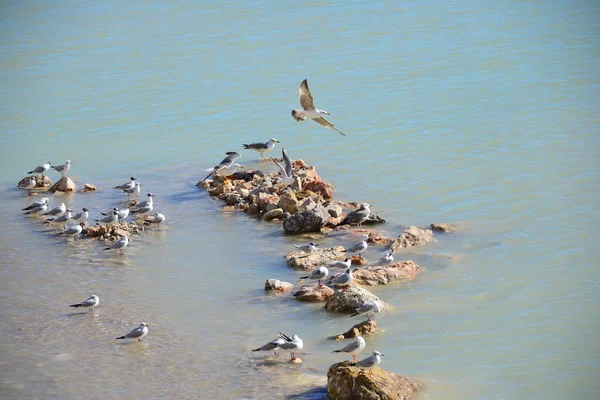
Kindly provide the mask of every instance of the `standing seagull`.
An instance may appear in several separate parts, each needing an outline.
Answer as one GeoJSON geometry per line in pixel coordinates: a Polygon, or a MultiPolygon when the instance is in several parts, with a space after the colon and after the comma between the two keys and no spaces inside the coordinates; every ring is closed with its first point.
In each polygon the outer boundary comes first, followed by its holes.
{"type": "Polygon", "coordinates": [[[107,225],[113,224],[117,224],[118,222],[118,210],[113,210],[111,214],[111,215],[105,217],[101,219],[97,219],[94,221],[98,222],[103,223],[107,225]]]}
{"type": "Polygon", "coordinates": [[[274,148],[275,144],[280,142],[276,139],[272,138],[267,141],[268,142],[262,143],[258,142],[260,143],[243,144],[243,148],[246,149],[250,149],[256,151],[260,153],[260,159],[264,158],[263,152],[264,153],[266,153],[270,155],[271,150],[274,148]]]}
{"type": "Polygon", "coordinates": [[[139,326],[131,331],[125,335],[117,338],[115,339],[136,339],[137,337],[138,341],[139,341],[148,334],[148,326],[145,322],[141,322],[139,326]]]}
{"type": "Polygon", "coordinates": [[[160,229],[160,224],[165,221],[166,217],[161,213],[158,212],[148,217],[143,221],[145,226],[146,225],[157,224],[157,228],[160,229]]]}
{"type": "Polygon", "coordinates": [[[300,103],[303,109],[301,110],[297,109],[293,109],[291,113],[294,119],[298,122],[303,121],[308,117],[317,123],[327,128],[332,129],[344,136],[347,136],[340,131],[322,115],[330,115],[330,113],[324,110],[316,109],[313,102],[313,98],[307,84],[307,78],[301,84],[299,90],[300,103]]]}
{"type": "Polygon", "coordinates": [[[233,162],[242,156],[238,152],[227,152],[226,155],[227,155],[218,165],[213,167],[206,170],[206,172],[210,172],[200,183],[204,182],[210,177],[221,169],[228,169],[235,163],[233,162]]]}
{"type": "Polygon", "coordinates": [[[49,200],[48,198],[44,197],[38,201],[31,203],[28,207],[21,209],[24,211],[32,210],[48,204],[49,200]]]}
{"type": "Polygon", "coordinates": [[[279,345],[278,347],[284,350],[291,352],[291,361],[296,361],[295,351],[303,349],[303,341],[297,335],[293,335],[291,338],[284,334],[280,332],[279,333],[284,340],[285,338],[285,342],[279,345]]]}
{"type": "Polygon", "coordinates": [[[130,210],[129,208],[119,209],[115,207],[110,213],[101,212],[101,214],[107,216],[112,214],[114,212],[112,211],[117,211],[117,215],[119,222],[123,222],[130,212],[130,210]]]}
{"type": "Polygon", "coordinates": [[[382,308],[381,304],[378,300],[374,300],[372,301],[365,301],[362,306],[358,307],[355,311],[350,317],[353,317],[361,314],[366,313],[367,318],[370,322],[371,320],[371,316],[370,318],[369,313],[378,313],[380,312],[382,308]]]}
{"type": "Polygon", "coordinates": [[[98,306],[99,302],[99,298],[97,295],[93,295],[81,303],[79,303],[70,305],[69,307],[73,307],[77,308],[80,307],[84,307],[88,308],[88,311],[92,311],[94,307],[98,306]]]}
{"type": "Polygon", "coordinates": [[[153,197],[156,196],[151,193],[148,193],[147,196],[147,200],[139,203],[133,208],[129,211],[133,214],[138,213],[143,213],[146,218],[147,214],[153,211],[153,197]]]}
{"type": "Polygon", "coordinates": [[[87,222],[89,215],[89,211],[88,209],[84,207],[82,210],[82,212],[76,214],[71,218],[74,220],[81,222],[87,222]]]}
{"type": "Polygon", "coordinates": [[[37,167],[31,171],[30,171],[26,174],[34,174],[41,173],[42,177],[44,177],[44,172],[46,172],[51,166],[51,164],[48,160],[47,162],[37,167]]]}
{"type": "Polygon", "coordinates": [[[353,359],[356,363],[356,354],[360,352],[365,348],[366,344],[365,339],[360,336],[356,336],[354,340],[342,348],[341,349],[332,351],[332,353],[338,353],[343,352],[352,354],[353,359]]]}
{"type": "Polygon", "coordinates": [[[54,208],[48,212],[43,215],[56,216],[61,215],[66,212],[67,209],[64,203],[61,203],[60,205],[54,208]]]}
{"type": "Polygon", "coordinates": [[[23,209],[28,211],[24,214],[26,215],[35,214],[41,214],[46,212],[48,208],[49,200],[48,198],[42,198],[40,201],[32,203],[31,205],[23,209]]]}
{"type": "Polygon", "coordinates": [[[72,161],[70,160],[66,160],[64,165],[52,166],[50,167],[54,169],[58,172],[64,177],[66,173],[70,170],[70,165],[71,167],[72,161]]]}
{"type": "Polygon", "coordinates": [[[362,229],[362,223],[366,221],[369,217],[371,212],[370,209],[370,204],[366,203],[361,203],[360,207],[359,209],[349,213],[339,225],[353,224],[357,224],[359,229],[362,229]]]}
{"type": "Polygon", "coordinates": [[[373,265],[381,265],[379,266],[387,265],[392,263],[394,259],[393,257],[394,249],[389,249],[383,256],[373,263],[373,265]]]}
{"type": "Polygon", "coordinates": [[[360,241],[354,244],[351,248],[343,250],[346,252],[356,252],[360,255],[358,256],[361,257],[362,252],[366,251],[368,247],[368,245],[367,241],[369,236],[367,235],[363,235],[363,239],[360,241]]]}
{"type": "Polygon", "coordinates": [[[280,336],[275,339],[260,347],[252,350],[253,352],[262,351],[273,351],[275,356],[277,356],[277,354],[276,349],[281,345],[285,343],[287,341],[282,337],[280,336]]]}
{"type": "Polygon", "coordinates": [[[71,236],[75,239],[73,240],[77,240],[76,237],[82,233],[83,228],[80,224],[77,224],[73,225],[67,226],[67,228],[58,234],[61,235],[71,236]]]}
{"type": "Polygon", "coordinates": [[[130,189],[124,189],[123,191],[129,196],[133,199],[136,199],[141,190],[141,184],[137,181],[135,181],[134,187],[130,189]]]}
{"type": "Polygon", "coordinates": [[[36,179],[33,177],[28,177],[18,185],[18,188],[26,190],[29,190],[34,189],[37,183],[36,179]]]}
{"type": "Polygon", "coordinates": [[[131,190],[135,188],[136,180],[136,178],[134,177],[130,177],[130,181],[124,184],[120,185],[114,187],[114,189],[119,189],[125,191],[131,190]]]}
{"type": "Polygon", "coordinates": [[[302,277],[299,278],[302,279],[318,280],[318,285],[319,287],[323,286],[321,283],[321,279],[324,279],[329,273],[328,269],[326,267],[322,266],[312,271],[309,275],[302,277]]]}
{"type": "Polygon", "coordinates": [[[385,356],[384,355],[378,351],[374,351],[371,356],[368,357],[360,361],[356,362],[355,366],[368,369],[372,368],[380,364],[381,360],[381,356],[385,356]]]}
{"type": "Polygon", "coordinates": [[[271,157],[271,160],[279,167],[282,178],[281,184],[288,186],[293,182],[293,169],[292,162],[284,148],[282,148],[282,156],[285,167],[282,166],[278,161],[271,157]]]}
{"type": "Polygon", "coordinates": [[[346,287],[346,289],[352,284],[353,278],[351,268],[347,268],[345,272],[340,274],[336,276],[331,279],[330,283],[335,286],[341,286],[346,287]]]}
{"type": "Polygon", "coordinates": [[[333,261],[328,263],[327,266],[330,268],[341,268],[346,269],[350,267],[351,266],[351,262],[350,258],[347,258],[343,261],[333,261]]]}
{"type": "Polygon", "coordinates": [[[122,255],[124,254],[122,250],[124,248],[128,246],[129,242],[129,240],[127,236],[123,236],[108,247],[104,248],[104,250],[119,250],[120,254],[122,255]]]}

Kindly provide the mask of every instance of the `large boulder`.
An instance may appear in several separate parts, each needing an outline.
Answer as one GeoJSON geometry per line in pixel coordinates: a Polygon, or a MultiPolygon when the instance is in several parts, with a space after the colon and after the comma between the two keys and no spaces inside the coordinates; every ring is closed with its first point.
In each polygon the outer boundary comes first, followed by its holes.
{"type": "Polygon", "coordinates": [[[379,300],[379,298],[372,293],[365,289],[357,286],[352,286],[345,290],[338,290],[331,296],[327,300],[325,306],[325,310],[342,313],[352,313],[366,302],[369,301],[379,300]]]}
{"type": "Polygon", "coordinates": [[[308,286],[304,285],[292,295],[299,301],[306,302],[321,302],[326,301],[327,298],[334,294],[334,290],[329,287],[324,285],[320,286],[316,285],[312,286],[308,286]]]}
{"type": "Polygon", "coordinates": [[[394,373],[386,371],[378,367],[367,369],[354,366],[355,363],[350,361],[344,361],[332,365],[328,371],[327,376],[327,395],[329,400],[408,400],[416,398],[417,393],[423,389],[423,383],[408,377],[398,375],[394,373]]]}
{"type": "Polygon", "coordinates": [[[347,331],[341,334],[336,335],[330,338],[337,340],[342,340],[356,337],[357,336],[361,336],[365,337],[373,333],[377,330],[377,323],[373,320],[369,320],[367,319],[353,326],[347,331]]]}
{"type": "Polygon", "coordinates": [[[419,228],[415,226],[410,226],[402,232],[398,238],[390,247],[392,249],[403,248],[415,246],[419,246],[427,244],[436,240],[433,238],[433,234],[432,230],[419,228]]]}
{"type": "Polygon", "coordinates": [[[308,254],[302,251],[295,250],[287,254],[285,258],[287,265],[291,267],[306,270],[310,270],[316,267],[324,265],[332,261],[341,261],[345,259],[346,255],[343,246],[337,246],[335,247],[315,250],[308,254]]]}
{"type": "Polygon", "coordinates": [[[283,223],[283,227],[286,233],[296,234],[298,233],[317,232],[326,225],[330,217],[326,209],[322,205],[318,204],[313,208],[305,211],[299,212],[286,219],[283,223]]]}
{"type": "Polygon", "coordinates": [[[54,193],[58,191],[61,192],[74,192],[78,189],[76,185],[70,177],[64,176],[62,178],[49,188],[49,192],[54,193]]]}
{"type": "Polygon", "coordinates": [[[353,277],[355,282],[362,285],[374,286],[381,285],[386,285],[392,282],[401,281],[411,281],[415,276],[421,272],[421,267],[411,260],[410,260],[396,262],[383,266],[373,266],[360,268],[353,271],[353,277]]]}

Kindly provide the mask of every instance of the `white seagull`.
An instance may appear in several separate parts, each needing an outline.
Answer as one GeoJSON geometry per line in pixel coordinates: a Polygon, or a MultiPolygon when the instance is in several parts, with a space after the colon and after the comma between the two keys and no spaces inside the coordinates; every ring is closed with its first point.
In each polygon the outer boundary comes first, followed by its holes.
{"type": "Polygon", "coordinates": [[[60,205],[54,208],[48,212],[43,215],[47,215],[52,216],[57,216],[62,214],[66,212],[67,209],[64,203],[61,203],[60,205]]]}
{"type": "Polygon", "coordinates": [[[357,224],[359,229],[362,229],[362,223],[366,221],[369,217],[371,212],[370,209],[370,204],[366,203],[361,203],[359,209],[351,212],[345,217],[339,225],[352,224],[357,224]]]}
{"type": "Polygon", "coordinates": [[[108,213],[102,212],[101,213],[101,214],[106,216],[111,215],[113,211],[117,211],[117,215],[119,222],[123,222],[130,212],[130,209],[128,208],[120,209],[115,207],[111,212],[106,212],[108,213]]]}
{"type": "Polygon", "coordinates": [[[133,199],[137,198],[137,195],[140,193],[141,189],[141,184],[137,181],[135,181],[134,187],[131,189],[124,189],[123,191],[129,196],[133,199]]]}
{"type": "Polygon", "coordinates": [[[318,249],[318,245],[312,242],[311,242],[303,245],[298,245],[294,244],[293,246],[298,249],[306,253],[310,253],[318,249]]]}
{"type": "Polygon", "coordinates": [[[353,277],[351,268],[347,268],[346,271],[332,278],[329,283],[335,286],[338,286],[349,287],[353,281],[353,277]]]}
{"type": "Polygon", "coordinates": [[[18,188],[26,190],[30,190],[35,188],[37,183],[36,179],[32,176],[33,177],[29,177],[22,182],[18,185],[18,188]]]}
{"type": "Polygon", "coordinates": [[[378,351],[374,351],[371,356],[368,357],[355,363],[355,366],[363,368],[368,369],[372,368],[380,364],[381,360],[381,356],[385,356],[384,355],[378,351]]]}
{"type": "Polygon", "coordinates": [[[264,153],[266,153],[270,155],[270,153],[274,147],[275,143],[279,143],[280,142],[276,139],[272,138],[268,141],[262,144],[261,142],[248,144],[243,144],[243,148],[252,150],[256,151],[260,153],[260,158],[264,158],[263,152],[264,153]]]}
{"type": "Polygon", "coordinates": [[[363,235],[363,239],[360,241],[356,243],[351,247],[347,249],[345,249],[345,252],[355,252],[359,254],[359,257],[361,257],[362,252],[366,251],[368,249],[368,245],[367,241],[369,236],[367,235],[363,235]]]}
{"type": "Polygon", "coordinates": [[[166,220],[166,217],[161,213],[157,212],[143,220],[145,225],[157,224],[157,228],[160,229],[160,224],[166,220]]]}
{"type": "Polygon", "coordinates": [[[113,224],[117,224],[118,222],[118,212],[117,210],[113,210],[111,215],[105,217],[100,219],[97,219],[94,221],[99,222],[108,225],[113,224]]]}
{"type": "Polygon", "coordinates": [[[41,200],[33,203],[29,206],[23,209],[27,211],[24,215],[37,214],[42,214],[46,212],[48,208],[49,200],[48,198],[42,198],[41,200]]]}
{"type": "Polygon", "coordinates": [[[355,363],[356,361],[356,354],[360,352],[365,348],[366,344],[365,339],[360,336],[356,336],[354,340],[342,348],[341,349],[332,351],[332,353],[338,353],[342,352],[351,354],[355,363]]]}
{"type": "Polygon", "coordinates": [[[77,224],[73,225],[72,225],[65,227],[67,228],[58,234],[61,235],[72,236],[77,241],[76,237],[82,232],[83,228],[81,225],[77,224]]]}
{"type": "Polygon", "coordinates": [[[138,339],[139,342],[140,340],[148,334],[148,326],[145,322],[141,322],[140,325],[125,335],[123,336],[118,337],[115,339],[138,339]]]}
{"type": "Polygon", "coordinates": [[[41,173],[42,177],[44,177],[44,172],[46,172],[51,166],[51,164],[48,160],[47,162],[37,167],[31,171],[30,171],[26,174],[34,174],[41,173]]]}
{"type": "Polygon", "coordinates": [[[316,109],[313,102],[313,98],[307,84],[307,78],[300,84],[299,93],[300,103],[302,107],[302,110],[297,109],[293,109],[291,113],[293,117],[297,122],[304,121],[307,117],[310,118],[317,123],[327,128],[332,129],[344,136],[347,136],[340,131],[322,115],[330,115],[330,113],[324,110],[316,109]]]}
{"type": "Polygon", "coordinates": [[[117,189],[125,191],[132,190],[135,188],[136,178],[134,177],[130,177],[130,181],[124,184],[120,185],[114,187],[114,189],[117,189]]]}
{"type": "Polygon", "coordinates": [[[134,206],[130,211],[133,214],[137,213],[141,213],[145,215],[153,211],[153,197],[156,196],[151,193],[148,193],[147,196],[147,200],[141,202],[134,206]]]}
{"type": "Polygon", "coordinates": [[[293,174],[293,167],[292,162],[284,148],[282,148],[282,156],[285,167],[282,166],[278,161],[271,157],[271,160],[279,167],[282,179],[281,183],[288,186],[294,181],[293,174]]]}
{"type": "Polygon", "coordinates": [[[50,167],[52,168],[58,172],[64,177],[65,175],[70,169],[72,162],[71,160],[66,160],[64,165],[52,166],[50,167]]]}
{"type": "Polygon", "coordinates": [[[128,246],[129,242],[129,240],[127,236],[122,236],[122,237],[113,243],[109,246],[103,249],[106,250],[119,250],[120,254],[122,255],[124,254],[122,250],[124,248],[128,246]]]}
{"type": "Polygon", "coordinates": [[[393,249],[389,249],[383,256],[373,263],[373,265],[381,265],[379,266],[387,265],[392,263],[394,259],[393,254],[395,250],[393,249]]]}
{"type": "Polygon", "coordinates": [[[365,301],[360,307],[356,308],[355,312],[349,316],[352,317],[365,313],[367,317],[368,320],[371,321],[370,313],[379,313],[382,309],[381,303],[377,300],[372,300],[374,301],[365,301]]]}
{"type": "Polygon", "coordinates": [[[266,344],[258,348],[252,350],[253,352],[262,351],[273,351],[275,356],[277,355],[276,349],[281,345],[285,343],[286,341],[283,337],[279,336],[266,344]]]}
{"type": "Polygon", "coordinates": [[[321,281],[321,279],[323,279],[327,277],[329,273],[328,269],[326,267],[322,266],[318,268],[313,270],[310,274],[306,276],[300,277],[300,280],[304,279],[317,280],[318,280],[318,286],[320,287],[322,286],[321,281]]]}
{"type": "Polygon", "coordinates": [[[235,152],[227,152],[226,154],[227,156],[217,165],[213,167],[206,170],[206,172],[210,172],[201,182],[201,183],[205,181],[214,174],[218,172],[220,169],[224,169],[229,170],[238,158],[242,157],[239,153],[235,152]]]}
{"type": "Polygon", "coordinates": [[[346,269],[350,267],[351,266],[351,262],[350,258],[347,258],[343,261],[333,261],[328,263],[327,266],[330,268],[341,268],[346,269]]]}
{"type": "Polygon", "coordinates": [[[88,209],[84,207],[81,212],[78,213],[73,216],[72,219],[81,222],[87,222],[87,221],[89,217],[89,211],[88,209]]]}
{"type": "Polygon", "coordinates": [[[87,310],[91,312],[94,307],[98,306],[99,302],[99,298],[97,295],[93,295],[81,303],[79,303],[70,305],[69,307],[75,307],[73,308],[84,307],[89,309],[87,310]]]}
{"type": "Polygon", "coordinates": [[[291,361],[296,360],[295,351],[303,349],[303,341],[297,335],[293,335],[291,338],[284,334],[280,332],[279,333],[284,340],[285,338],[285,342],[277,346],[283,350],[291,351],[291,361]]]}

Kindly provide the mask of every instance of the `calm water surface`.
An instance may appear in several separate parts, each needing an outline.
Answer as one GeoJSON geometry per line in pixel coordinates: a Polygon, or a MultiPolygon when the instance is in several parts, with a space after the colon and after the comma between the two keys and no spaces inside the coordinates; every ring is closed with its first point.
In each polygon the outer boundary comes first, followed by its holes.
{"type": "MultiPolygon", "coordinates": [[[[291,2],[149,4],[138,2],[64,2],[52,5],[30,2],[3,2],[0,15],[1,145],[0,239],[0,398],[78,399],[137,398],[276,399],[324,384],[327,368],[340,358],[325,337],[347,329],[355,321],[325,312],[320,305],[300,304],[289,296],[267,296],[261,288],[268,277],[294,282],[300,274],[288,268],[281,257],[303,238],[283,236],[277,224],[260,223],[243,214],[222,212],[218,202],[194,187],[203,171],[246,142],[278,138],[293,158],[302,158],[336,187],[336,199],[370,202],[388,221],[385,232],[397,236],[404,227],[442,221],[460,225],[459,232],[439,236],[436,245],[397,253],[397,258],[414,259],[425,271],[413,282],[372,289],[394,308],[377,316],[383,332],[368,340],[367,349],[385,352],[383,368],[427,382],[427,399],[600,398],[598,203],[599,96],[599,9],[593,1],[491,2],[461,0],[429,2],[291,2]],[[120,203],[124,196],[109,188],[134,175],[156,196],[157,208],[169,217],[165,229],[136,237],[124,258],[101,251],[101,245],[84,241],[64,243],[51,229],[19,213],[31,201],[13,188],[25,172],[47,160],[60,164],[68,158],[74,161],[71,175],[78,184],[93,183],[101,189],[98,193],[51,198],[53,206],[62,201],[75,208],[89,207],[94,217],[120,203]],[[272,338],[279,331],[301,335],[305,343],[302,366],[266,362],[248,350],[272,338]],[[331,111],[331,121],[349,135],[344,138],[311,122],[294,123],[288,111],[297,105],[297,86],[308,77],[317,106],[331,111]],[[117,343],[114,339],[142,321],[151,323],[151,333],[142,344],[117,343]],[[96,292],[103,301],[93,315],[77,314],[65,306],[96,292]]],[[[352,244],[356,236],[335,234],[321,241],[322,245],[352,244]]],[[[245,167],[258,166],[255,153],[242,153],[245,167]]],[[[382,249],[370,249],[366,258],[377,258],[382,249]]]]}

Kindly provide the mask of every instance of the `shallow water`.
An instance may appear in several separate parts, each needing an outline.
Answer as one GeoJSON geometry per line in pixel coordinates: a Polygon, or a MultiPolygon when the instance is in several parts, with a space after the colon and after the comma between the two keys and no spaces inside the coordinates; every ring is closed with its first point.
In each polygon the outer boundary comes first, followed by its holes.
{"type": "MultiPolygon", "coordinates": [[[[293,158],[302,158],[336,187],[336,199],[370,202],[388,222],[382,229],[395,236],[406,226],[450,221],[462,227],[458,232],[439,236],[436,245],[398,252],[396,257],[416,260],[425,270],[414,282],[372,289],[395,308],[376,316],[384,332],[368,340],[366,352],[376,349],[385,353],[383,368],[427,382],[427,399],[506,398],[596,398],[600,395],[597,234],[599,194],[597,153],[599,146],[598,7],[584,2],[519,3],[455,2],[304,3],[302,10],[285,2],[244,5],[240,3],[153,5],[105,3],[94,5],[74,1],[55,6],[14,3],[2,4],[0,89],[5,105],[0,111],[1,151],[1,315],[0,395],[4,398],[282,398],[324,383],[328,366],[341,359],[324,337],[346,330],[355,321],[325,312],[320,305],[301,304],[287,296],[267,296],[261,288],[268,277],[294,282],[300,274],[286,267],[282,256],[303,238],[283,236],[277,224],[261,223],[242,214],[220,211],[220,203],[194,187],[204,170],[244,143],[276,137],[293,158]],[[109,189],[134,174],[156,196],[157,208],[168,216],[166,228],[138,237],[123,258],[84,241],[65,243],[48,228],[18,212],[31,201],[12,188],[25,172],[46,160],[61,164],[67,158],[74,160],[71,176],[78,184],[95,183],[99,193],[52,198],[52,205],[63,200],[76,209],[87,206],[95,216],[124,200],[121,194],[109,189]],[[331,112],[331,121],[349,136],[344,137],[310,122],[294,123],[288,111],[297,105],[297,85],[307,77],[317,106],[331,112]],[[305,341],[304,364],[295,366],[248,352],[280,332],[300,335],[305,341]],[[113,339],[142,322],[150,323],[151,334],[141,343],[118,343],[113,339]],[[89,316],[65,307],[96,292],[102,305],[89,316]]],[[[353,243],[357,237],[333,235],[320,242],[324,245],[353,243]]],[[[258,166],[255,153],[242,153],[245,167],[258,166]]],[[[370,249],[366,258],[378,257],[382,249],[370,249]]]]}

